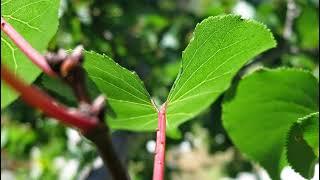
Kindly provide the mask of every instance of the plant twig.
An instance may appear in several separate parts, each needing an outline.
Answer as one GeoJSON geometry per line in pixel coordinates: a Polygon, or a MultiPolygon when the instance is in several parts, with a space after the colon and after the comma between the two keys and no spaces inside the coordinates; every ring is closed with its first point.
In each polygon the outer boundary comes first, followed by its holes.
{"type": "Polygon", "coordinates": [[[129,177],[127,171],[118,157],[114,150],[113,145],[111,139],[109,128],[105,122],[105,97],[101,95],[96,98],[92,103],[87,92],[87,89],[85,81],[85,73],[82,65],[83,59],[83,50],[82,46],[77,46],[71,55],[66,55],[66,53],[61,50],[57,53],[51,53],[46,55],[46,59],[47,59],[49,63],[57,73],[59,77],[63,79],[72,89],[79,102],[79,109],[95,117],[99,120],[97,126],[91,130],[86,132],[82,133],[85,137],[92,141],[95,145],[106,166],[111,174],[114,180],[129,180],[129,177]]]}
{"type": "Polygon", "coordinates": [[[154,160],[153,179],[154,180],[163,180],[164,178],[164,171],[165,159],[165,155],[166,135],[166,104],[167,103],[163,104],[159,112],[158,113],[158,127],[156,137],[156,147],[154,160]]]}
{"type": "Polygon", "coordinates": [[[79,109],[69,109],[55,101],[55,100],[40,90],[26,84],[12,73],[6,67],[1,64],[1,78],[18,92],[25,101],[32,106],[40,109],[48,115],[57,119],[66,124],[79,128],[84,136],[91,140],[96,146],[106,166],[109,170],[114,180],[130,180],[127,171],[118,158],[113,148],[109,129],[104,121],[105,103],[105,99],[103,96],[99,96],[92,104],[87,92],[87,88],[85,85],[85,74],[82,66],[83,56],[83,50],[81,46],[77,46],[71,55],[68,55],[62,50],[57,53],[48,53],[45,58],[27,42],[16,30],[1,17],[1,28],[32,62],[38,66],[47,74],[51,76],[57,76],[64,80],[71,87],[79,102],[79,109]]]}
{"type": "Polygon", "coordinates": [[[104,163],[109,170],[114,180],[127,180],[131,179],[129,177],[126,169],[118,157],[118,156],[114,150],[110,134],[110,131],[108,127],[105,123],[100,123],[95,129],[84,134],[84,136],[93,142],[96,146],[104,162],[104,163]]]}
{"type": "Polygon", "coordinates": [[[1,64],[1,77],[7,84],[20,93],[22,99],[27,103],[34,107],[38,108],[45,113],[50,116],[55,118],[65,124],[78,128],[84,132],[86,132],[96,127],[98,122],[97,118],[88,116],[75,109],[69,109],[64,106],[60,104],[52,98],[39,89],[35,87],[30,86],[26,84],[12,73],[5,66],[1,64]]]}
{"type": "Polygon", "coordinates": [[[42,69],[42,71],[51,76],[55,76],[55,73],[51,68],[44,57],[27,42],[9,23],[8,24],[2,16],[1,18],[1,29],[17,46],[31,61],[41,69],[42,69]]]}
{"type": "Polygon", "coordinates": [[[57,53],[46,53],[45,57],[49,64],[59,77],[65,81],[72,89],[74,93],[80,104],[85,103],[90,105],[91,101],[87,91],[87,88],[85,82],[85,74],[84,70],[82,66],[83,58],[83,47],[80,45],[78,45],[69,56],[64,50],[60,49],[57,53]]]}

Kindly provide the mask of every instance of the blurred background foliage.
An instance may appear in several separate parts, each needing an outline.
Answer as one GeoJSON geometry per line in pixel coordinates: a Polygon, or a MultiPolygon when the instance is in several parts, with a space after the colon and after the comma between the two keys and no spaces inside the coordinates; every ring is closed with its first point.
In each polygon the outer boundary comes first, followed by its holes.
{"type": "MultiPolygon", "coordinates": [[[[60,19],[59,30],[49,45],[49,50],[54,51],[60,48],[71,49],[81,43],[86,49],[106,54],[123,66],[138,73],[153,97],[159,103],[164,101],[179,70],[181,59],[181,53],[185,48],[192,37],[192,33],[197,23],[209,16],[232,13],[239,14],[246,18],[252,18],[264,23],[271,29],[278,43],[277,47],[263,54],[252,61],[240,74],[245,74],[260,66],[275,67],[284,66],[301,68],[311,70],[317,78],[319,71],[319,19],[318,12],[320,3],[316,0],[249,0],[245,1],[229,0],[144,0],[137,1],[123,0],[112,1],[97,0],[61,0],[59,15],[60,19]]],[[[102,168],[102,162],[89,142],[84,139],[74,130],[65,127],[61,125],[26,105],[19,99],[1,112],[1,177],[8,179],[100,179],[108,173],[102,168]]],[[[221,97],[215,103],[198,117],[182,125],[176,130],[168,132],[166,179],[179,180],[200,179],[204,180],[221,179],[267,179],[266,173],[257,165],[249,161],[235,148],[225,132],[221,124],[221,97]]],[[[132,180],[146,180],[152,178],[153,156],[155,133],[142,133],[118,131],[113,133],[114,142],[120,157],[127,163],[132,180]]],[[[43,75],[36,80],[35,84],[48,91],[62,102],[71,105],[75,104],[69,89],[58,82],[52,81],[43,75]]],[[[93,97],[99,93],[91,83],[90,92],[93,97]]]]}

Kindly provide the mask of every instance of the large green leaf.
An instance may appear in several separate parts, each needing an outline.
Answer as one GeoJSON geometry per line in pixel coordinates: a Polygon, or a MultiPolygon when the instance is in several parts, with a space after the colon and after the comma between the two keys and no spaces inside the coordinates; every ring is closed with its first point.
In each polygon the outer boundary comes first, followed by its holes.
{"type": "Polygon", "coordinates": [[[229,91],[225,98],[223,106],[223,122],[224,126],[235,145],[245,154],[250,158],[260,163],[269,173],[273,179],[279,179],[279,175],[284,165],[286,165],[285,150],[285,144],[287,135],[291,125],[299,119],[305,116],[318,111],[319,105],[318,96],[319,98],[319,88],[317,79],[311,73],[299,70],[289,69],[279,69],[275,70],[260,70],[244,78],[235,89],[229,91]]]}
{"type": "Polygon", "coordinates": [[[304,177],[308,179],[312,178],[314,174],[314,167],[317,162],[318,158],[318,152],[319,144],[318,146],[319,134],[319,113],[317,112],[300,119],[292,125],[289,131],[288,136],[286,147],[287,160],[294,170],[299,173],[304,177]]]}
{"type": "MultiPolygon", "coordinates": [[[[50,40],[57,31],[58,23],[58,16],[59,0],[1,0],[1,15],[36,49],[42,52],[44,52],[50,40]]],[[[12,42],[2,31],[1,33],[1,57],[2,63],[7,65],[15,73],[24,79],[28,83],[32,83],[41,72],[34,64],[30,62],[27,58],[12,42]]],[[[15,92],[2,83],[1,86],[1,109],[5,107],[15,100],[18,96],[15,92]]]]}
{"type": "Polygon", "coordinates": [[[107,96],[107,100],[111,108],[111,113],[107,113],[107,120],[110,127],[114,129],[143,130],[155,130],[157,126],[157,111],[151,100],[150,96],[144,86],[143,83],[135,73],[127,70],[116,63],[111,59],[109,57],[92,52],[85,52],[85,62],[84,66],[89,76],[95,83],[99,90],[107,96]]]}
{"type": "Polygon", "coordinates": [[[182,58],[182,65],[178,76],[170,92],[167,102],[168,109],[167,112],[169,127],[174,127],[187,120],[195,116],[205,109],[223,92],[229,87],[233,77],[241,67],[258,54],[276,45],[276,43],[270,31],[263,25],[254,21],[241,19],[240,16],[230,15],[209,17],[196,26],[193,39],[183,53],[182,58]]]}

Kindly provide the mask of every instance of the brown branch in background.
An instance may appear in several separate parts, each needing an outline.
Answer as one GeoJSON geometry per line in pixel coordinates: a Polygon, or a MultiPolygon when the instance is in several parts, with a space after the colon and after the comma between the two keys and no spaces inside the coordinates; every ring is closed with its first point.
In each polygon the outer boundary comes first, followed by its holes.
{"type": "Polygon", "coordinates": [[[85,85],[85,75],[84,70],[82,66],[83,58],[83,53],[82,55],[83,47],[81,46],[77,46],[71,54],[69,55],[63,50],[59,50],[58,53],[48,53],[44,56],[52,68],[59,76],[62,79],[71,87],[74,93],[80,104],[87,103],[85,104],[90,104],[90,98],[87,91],[87,87],[85,85]]]}
{"type": "Polygon", "coordinates": [[[31,61],[41,69],[42,69],[42,71],[51,76],[55,76],[55,74],[48,64],[45,58],[27,42],[9,23],[8,24],[2,16],[1,18],[1,29],[16,45],[31,61]]]}
{"type": "Polygon", "coordinates": [[[128,180],[130,179],[127,172],[115,151],[113,147],[109,129],[105,124],[106,123],[100,123],[94,130],[89,132],[83,135],[86,137],[94,143],[97,147],[98,151],[109,170],[114,180],[128,180]]]}
{"type": "Polygon", "coordinates": [[[92,115],[99,119],[97,126],[90,131],[83,133],[83,135],[94,143],[98,149],[99,153],[112,176],[116,180],[130,180],[127,172],[114,150],[113,145],[111,140],[110,131],[104,120],[105,118],[105,100],[104,96],[98,96],[92,103],[88,94],[86,90],[87,89],[85,81],[85,73],[82,65],[83,59],[83,51],[82,46],[78,46],[69,56],[63,50],[59,50],[58,53],[50,53],[46,55],[46,59],[59,76],[72,88],[79,102],[79,109],[92,115]]]}
{"type": "Polygon", "coordinates": [[[27,103],[33,107],[38,108],[46,114],[59,120],[64,124],[78,128],[85,132],[95,128],[98,122],[97,118],[88,116],[86,114],[82,113],[75,109],[70,109],[60,104],[52,98],[43,92],[39,89],[35,87],[30,86],[26,84],[20,79],[16,77],[12,72],[3,65],[1,63],[1,77],[7,84],[20,93],[21,98],[27,103]]]}

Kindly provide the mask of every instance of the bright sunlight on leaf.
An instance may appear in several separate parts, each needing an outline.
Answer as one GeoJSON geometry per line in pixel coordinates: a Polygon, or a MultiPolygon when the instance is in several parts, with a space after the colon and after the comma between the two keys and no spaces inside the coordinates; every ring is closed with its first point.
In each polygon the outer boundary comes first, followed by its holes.
{"type": "MultiPolygon", "coordinates": [[[[1,14],[34,48],[41,52],[45,51],[49,42],[56,32],[58,27],[58,16],[59,0],[45,0],[41,1],[37,0],[1,0],[1,14]]],[[[41,71],[14,45],[8,37],[1,32],[1,59],[2,63],[10,67],[13,71],[15,73],[21,77],[28,83],[32,83],[37,78],[41,71]]],[[[5,107],[15,100],[19,96],[14,91],[8,88],[5,84],[1,83],[1,109],[5,107]]]]}
{"type": "Polygon", "coordinates": [[[167,115],[169,127],[174,127],[191,118],[197,115],[203,110],[207,108],[214,100],[230,86],[232,79],[241,67],[255,56],[264,51],[275,46],[276,43],[270,31],[263,25],[255,21],[241,19],[240,16],[231,15],[211,17],[198,24],[195,30],[193,39],[183,53],[182,60],[182,65],[178,76],[171,90],[167,101],[168,107],[167,115]]]}

